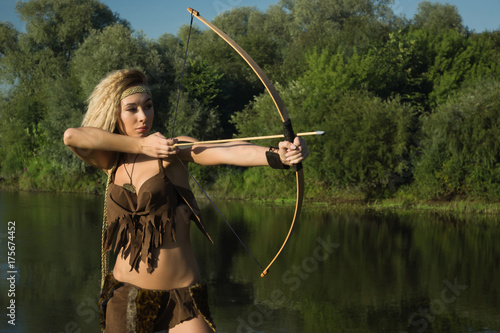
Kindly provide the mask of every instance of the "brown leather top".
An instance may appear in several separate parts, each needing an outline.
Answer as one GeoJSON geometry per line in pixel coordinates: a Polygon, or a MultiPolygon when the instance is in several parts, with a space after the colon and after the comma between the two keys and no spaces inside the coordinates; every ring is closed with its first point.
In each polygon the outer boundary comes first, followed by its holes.
{"type": "Polygon", "coordinates": [[[125,257],[129,256],[129,262],[132,269],[138,270],[140,261],[148,264],[148,272],[152,273],[156,266],[155,249],[160,248],[164,241],[176,242],[174,213],[177,206],[185,203],[192,211],[191,218],[206,237],[213,243],[204,226],[197,203],[191,190],[180,186],[176,186],[169,180],[163,167],[162,160],[158,159],[159,172],[142,184],[137,194],[137,205],[132,198],[133,194],[121,186],[114,184],[114,172],[111,176],[112,180],[108,190],[107,205],[108,228],[105,235],[104,248],[109,251],[116,235],[115,245],[113,251],[116,252],[122,249],[125,257]]]}

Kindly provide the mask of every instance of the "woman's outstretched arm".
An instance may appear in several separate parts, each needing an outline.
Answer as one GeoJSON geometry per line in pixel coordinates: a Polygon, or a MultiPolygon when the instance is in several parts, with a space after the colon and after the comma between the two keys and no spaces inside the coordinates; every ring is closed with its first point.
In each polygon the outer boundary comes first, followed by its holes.
{"type": "MultiPolygon", "coordinates": [[[[184,149],[180,153],[181,159],[203,165],[216,165],[225,164],[241,166],[265,166],[269,165],[266,156],[266,152],[270,148],[256,145],[246,142],[230,142],[232,143],[215,144],[199,145],[184,149]]],[[[304,160],[309,154],[307,146],[305,142],[302,138],[296,137],[293,143],[283,141],[279,143],[279,155],[282,163],[286,165],[291,165],[296,164],[304,160]]],[[[189,138],[177,138],[183,141],[189,141],[189,138]]]]}

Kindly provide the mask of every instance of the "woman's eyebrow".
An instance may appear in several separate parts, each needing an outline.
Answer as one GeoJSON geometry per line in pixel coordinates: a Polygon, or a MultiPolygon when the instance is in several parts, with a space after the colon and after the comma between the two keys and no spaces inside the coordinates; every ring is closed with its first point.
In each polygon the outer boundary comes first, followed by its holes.
{"type": "MultiPolygon", "coordinates": [[[[123,106],[127,106],[138,105],[138,103],[132,102],[128,102],[130,103],[127,103],[123,106]]],[[[148,99],[141,103],[140,104],[144,104],[149,102],[152,101],[152,98],[148,98],[148,99]]]]}

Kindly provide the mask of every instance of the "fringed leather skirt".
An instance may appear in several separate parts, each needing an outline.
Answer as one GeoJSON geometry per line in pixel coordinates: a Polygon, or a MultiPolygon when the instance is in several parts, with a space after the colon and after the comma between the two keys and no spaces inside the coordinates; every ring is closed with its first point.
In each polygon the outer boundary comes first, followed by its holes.
{"type": "Polygon", "coordinates": [[[99,305],[101,317],[101,330],[107,333],[139,332],[143,333],[167,330],[183,322],[201,315],[215,333],[215,326],[209,312],[206,284],[201,284],[170,290],[155,290],[143,289],[130,284],[117,281],[110,273],[106,278],[101,294],[99,305]]]}

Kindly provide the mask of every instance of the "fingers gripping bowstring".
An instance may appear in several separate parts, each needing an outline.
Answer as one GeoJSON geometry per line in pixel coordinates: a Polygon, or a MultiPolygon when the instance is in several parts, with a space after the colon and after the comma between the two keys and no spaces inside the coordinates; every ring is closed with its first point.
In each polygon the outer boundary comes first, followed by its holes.
{"type": "MultiPolygon", "coordinates": [[[[247,252],[253,259],[260,268],[263,269],[263,267],[258,261],[239,236],[209,196],[200,184],[190,172],[186,165],[181,160],[177,154],[176,156],[180,163],[185,169],[191,178],[196,184],[200,189],[204,195],[222,218],[239,241],[247,252]]],[[[186,48],[182,71],[181,76],[178,95],[172,128],[172,137],[174,137],[174,131],[176,122],[176,118],[178,110],[182,87],[183,78],[184,76],[189,44],[193,22],[194,15],[191,12],[191,19],[186,48]]]]}

